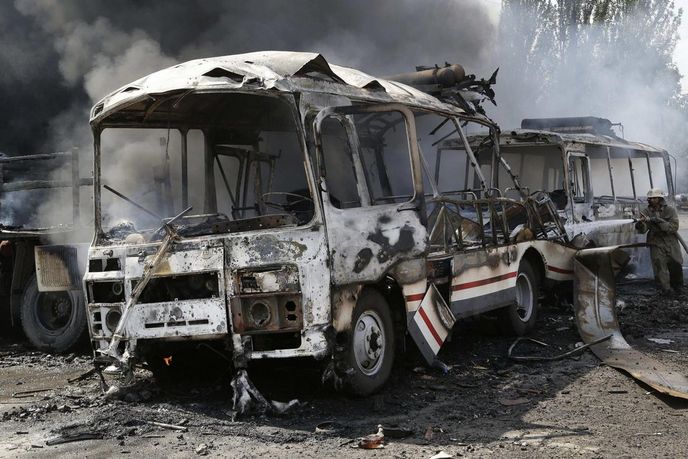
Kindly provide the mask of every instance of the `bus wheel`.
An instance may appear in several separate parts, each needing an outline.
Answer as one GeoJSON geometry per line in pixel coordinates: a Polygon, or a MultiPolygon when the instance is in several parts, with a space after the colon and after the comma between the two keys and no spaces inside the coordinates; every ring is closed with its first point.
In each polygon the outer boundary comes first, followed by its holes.
{"type": "Polygon", "coordinates": [[[86,313],[82,297],[79,291],[51,292],[39,292],[35,274],[26,285],[22,297],[20,318],[23,330],[30,343],[39,350],[50,352],[66,352],[74,346],[86,331],[86,313]]]}
{"type": "Polygon", "coordinates": [[[345,359],[348,367],[353,369],[346,382],[346,390],[353,395],[360,396],[367,396],[379,390],[387,381],[390,375],[394,360],[395,348],[394,326],[388,303],[380,293],[371,289],[365,289],[359,298],[352,314],[351,330],[346,348],[345,359]]]}
{"type": "Polygon", "coordinates": [[[529,261],[523,260],[520,265],[516,280],[515,293],[515,300],[513,304],[505,308],[504,307],[502,320],[504,324],[510,332],[518,336],[522,336],[530,332],[534,329],[537,319],[539,307],[538,303],[539,295],[539,279],[529,261]]]}

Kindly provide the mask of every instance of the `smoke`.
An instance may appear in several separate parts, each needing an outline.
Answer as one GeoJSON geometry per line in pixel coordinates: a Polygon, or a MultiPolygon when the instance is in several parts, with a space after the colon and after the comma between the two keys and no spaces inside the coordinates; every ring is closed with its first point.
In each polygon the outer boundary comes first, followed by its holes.
{"type": "MultiPolygon", "coordinates": [[[[353,1],[321,2],[308,0],[239,2],[203,1],[192,2],[75,0],[20,0],[0,3],[0,94],[9,104],[0,116],[0,150],[10,154],[31,153],[79,148],[84,166],[89,164],[92,144],[87,115],[91,106],[110,91],[151,72],[189,59],[262,50],[297,50],[321,52],[329,61],[380,75],[410,71],[415,66],[459,62],[471,72],[484,76],[501,67],[496,89],[499,106],[486,108],[504,129],[519,127],[521,118],[530,117],[595,115],[624,123],[626,137],[680,152],[688,145],[681,133],[687,119],[678,96],[679,73],[669,65],[671,48],[655,42],[662,34],[652,34],[661,24],[652,24],[646,10],[635,16],[616,17],[607,25],[562,26],[548,2],[509,1],[498,18],[493,3],[478,0],[421,2],[412,0],[353,1]],[[540,11],[522,8],[522,4],[539,5],[540,11]]],[[[82,176],[90,175],[90,168],[82,167],[82,176]]]]}
{"type": "MultiPolygon", "coordinates": [[[[18,111],[1,116],[35,129],[39,123],[44,136],[0,137],[0,150],[12,154],[74,146],[88,148],[83,139],[88,138],[87,113],[93,103],[114,89],[147,74],[178,62],[195,58],[262,50],[292,50],[321,52],[331,62],[356,67],[374,74],[389,74],[412,70],[415,65],[430,65],[446,61],[463,63],[471,69],[481,70],[488,60],[496,27],[494,12],[480,0],[419,2],[411,0],[388,0],[368,2],[362,0],[331,2],[325,8],[321,2],[309,0],[240,2],[202,1],[180,3],[157,0],[143,3],[132,0],[119,2],[76,0],[16,0],[13,4],[3,3],[1,17],[20,32],[23,39],[18,43],[9,31],[2,32],[2,63],[8,63],[13,81],[0,80],[0,95],[13,92],[12,82],[26,88],[40,82],[41,101],[50,101],[56,93],[60,101],[45,108],[36,100],[33,121],[18,111]]],[[[13,107],[29,102],[18,97],[13,107]]]]}
{"type": "Polygon", "coordinates": [[[618,12],[605,21],[571,24],[566,21],[564,3],[559,3],[559,16],[555,7],[544,2],[531,2],[523,0],[510,0],[505,6],[501,16],[495,59],[501,68],[496,93],[500,107],[492,113],[503,129],[519,127],[522,118],[598,115],[623,124],[626,138],[665,148],[673,153],[684,152],[688,144],[682,134],[687,118],[683,100],[680,95],[680,76],[672,60],[673,44],[677,38],[673,21],[662,8],[651,5],[662,2],[638,2],[649,6],[618,12]]]}
{"type": "MultiPolygon", "coordinates": [[[[10,155],[39,153],[79,148],[82,178],[91,175],[92,141],[88,121],[90,107],[109,92],[144,75],[189,59],[262,50],[287,50],[320,52],[331,62],[381,75],[410,71],[415,66],[459,62],[479,74],[489,61],[497,26],[494,10],[480,0],[419,2],[414,0],[342,1],[323,3],[315,0],[235,2],[209,1],[171,2],[163,0],[110,2],[103,0],[16,0],[0,4],[0,98],[7,102],[0,116],[0,150],[10,155]]],[[[61,224],[69,193],[55,192],[52,199],[39,206],[21,206],[25,198],[7,193],[3,203],[4,222],[8,224],[8,217],[23,223],[57,219],[61,224]]],[[[52,178],[61,177],[65,170],[47,171],[52,178]]],[[[92,202],[87,195],[82,201],[88,204],[92,202]]]]}

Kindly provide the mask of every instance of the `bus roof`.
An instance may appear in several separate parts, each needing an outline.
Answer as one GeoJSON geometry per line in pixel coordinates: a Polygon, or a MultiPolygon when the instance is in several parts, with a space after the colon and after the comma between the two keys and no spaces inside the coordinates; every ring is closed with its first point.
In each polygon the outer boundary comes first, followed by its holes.
{"type": "Polygon", "coordinates": [[[90,124],[97,124],[113,113],[144,103],[153,108],[160,96],[191,91],[236,90],[269,90],[292,93],[305,92],[318,92],[347,96],[355,100],[381,102],[396,102],[420,108],[436,109],[457,114],[464,113],[461,109],[404,84],[375,77],[355,69],[329,64],[323,56],[318,53],[274,51],[265,51],[200,59],[181,63],[146,76],[124,86],[104,97],[91,109],[90,124]]]}

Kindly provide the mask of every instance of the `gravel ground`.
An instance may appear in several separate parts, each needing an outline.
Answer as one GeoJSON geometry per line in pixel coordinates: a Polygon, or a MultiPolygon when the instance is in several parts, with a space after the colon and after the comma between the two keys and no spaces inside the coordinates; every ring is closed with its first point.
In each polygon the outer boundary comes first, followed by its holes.
{"type": "MultiPolygon", "coordinates": [[[[451,367],[447,374],[422,366],[418,356],[411,351],[400,358],[389,384],[381,394],[365,399],[351,399],[320,385],[320,368],[313,361],[291,362],[269,367],[253,367],[248,372],[266,396],[279,400],[300,399],[295,411],[286,415],[237,418],[231,410],[230,373],[199,371],[193,377],[160,386],[148,371],[139,371],[136,385],[114,398],[104,397],[97,374],[72,383],[66,382],[91,369],[89,352],[60,356],[45,355],[18,344],[0,343],[0,457],[40,457],[62,455],[89,457],[124,455],[155,457],[187,457],[195,455],[243,457],[430,457],[442,451],[454,457],[680,457],[688,450],[688,402],[658,395],[621,372],[601,364],[588,350],[574,357],[548,362],[517,363],[506,356],[513,339],[500,336],[489,319],[460,322],[439,356],[451,367]],[[367,450],[357,448],[358,438],[374,433],[381,424],[387,431],[385,449],[367,450]],[[51,440],[72,436],[81,441],[51,445],[51,440]],[[179,425],[184,430],[171,430],[151,422],[179,425]]],[[[625,335],[631,345],[683,374],[688,373],[688,296],[670,300],[656,295],[651,282],[633,281],[620,285],[619,315],[625,335]]],[[[549,345],[524,342],[515,350],[522,355],[556,355],[572,349],[579,340],[569,307],[545,308],[539,329],[532,337],[549,345]]],[[[206,363],[218,368],[222,361],[206,363]]]]}

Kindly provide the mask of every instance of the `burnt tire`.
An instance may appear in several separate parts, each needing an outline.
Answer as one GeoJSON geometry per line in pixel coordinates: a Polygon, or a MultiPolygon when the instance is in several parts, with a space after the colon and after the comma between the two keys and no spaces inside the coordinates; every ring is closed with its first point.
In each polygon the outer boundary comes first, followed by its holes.
{"type": "Polygon", "coordinates": [[[51,292],[39,292],[35,273],[27,284],[22,295],[20,314],[21,324],[25,335],[31,344],[41,351],[61,353],[70,350],[86,332],[86,313],[82,295],[80,291],[51,292]]]}
{"type": "Polygon", "coordinates": [[[389,305],[381,293],[371,289],[367,289],[362,292],[352,313],[351,329],[346,345],[344,360],[347,366],[354,370],[347,379],[345,385],[345,390],[352,395],[359,396],[367,396],[381,389],[387,381],[390,375],[394,361],[395,347],[394,325],[389,305]]]}
{"type": "Polygon", "coordinates": [[[503,309],[502,310],[500,319],[505,331],[518,336],[522,336],[531,332],[535,327],[537,320],[539,309],[539,301],[540,279],[532,265],[526,260],[522,260],[517,274],[515,292],[515,300],[513,304],[503,309]]]}

